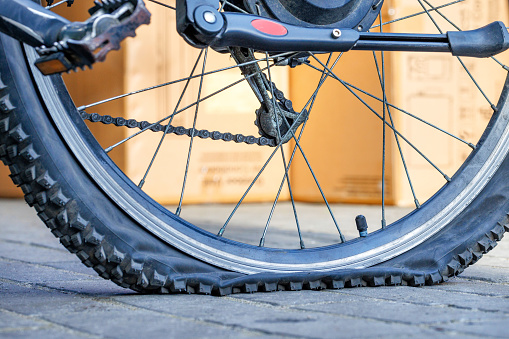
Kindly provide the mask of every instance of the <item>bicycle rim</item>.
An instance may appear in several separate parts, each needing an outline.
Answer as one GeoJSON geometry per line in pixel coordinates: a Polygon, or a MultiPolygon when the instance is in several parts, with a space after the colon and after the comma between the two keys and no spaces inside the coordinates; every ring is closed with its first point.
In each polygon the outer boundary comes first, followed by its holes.
{"type": "MultiPolygon", "coordinates": [[[[494,175],[507,154],[509,138],[509,128],[506,123],[509,112],[506,103],[508,85],[504,86],[497,109],[475,150],[447,184],[420,208],[386,228],[370,235],[369,239],[356,239],[326,247],[303,249],[274,249],[244,244],[217,236],[192,225],[169,211],[147,195],[119,170],[90,133],[65,90],[60,78],[44,78],[34,69],[33,75],[43,99],[54,122],[67,144],[83,167],[107,195],[127,214],[155,236],[186,253],[194,257],[217,266],[243,273],[278,272],[328,271],[346,268],[365,268],[389,260],[418,246],[453,222],[456,217],[465,211],[494,175]]],[[[26,49],[30,65],[36,56],[33,50],[26,49]]]]}

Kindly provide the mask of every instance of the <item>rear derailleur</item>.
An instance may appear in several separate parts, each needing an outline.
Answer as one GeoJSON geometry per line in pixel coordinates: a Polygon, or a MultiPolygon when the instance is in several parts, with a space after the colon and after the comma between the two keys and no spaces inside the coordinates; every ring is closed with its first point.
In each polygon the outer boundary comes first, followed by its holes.
{"type": "MultiPolygon", "coordinates": [[[[262,72],[258,63],[251,63],[240,67],[242,73],[246,78],[248,82],[260,103],[261,107],[256,112],[256,119],[254,123],[259,128],[259,135],[276,140],[276,144],[285,143],[292,139],[298,128],[308,117],[308,111],[304,109],[302,112],[296,112],[291,101],[285,98],[284,93],[276,87],[276,85],[267,78],[266,74],[262,72]]],[[[251,49],[233,47],[228,50],[238,65],[240,65],[254,61],[255,57],[251,49]]]]}

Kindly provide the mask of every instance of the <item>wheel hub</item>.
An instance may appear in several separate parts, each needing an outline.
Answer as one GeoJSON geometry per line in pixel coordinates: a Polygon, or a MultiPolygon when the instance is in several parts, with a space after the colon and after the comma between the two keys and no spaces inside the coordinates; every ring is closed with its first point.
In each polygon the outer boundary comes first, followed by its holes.
{"type": "Polygon", "coordinates": [[[291,24],[308,27],[312,27],[355,28],[361,31],[365,31],[369,29],[378,15],[384,0],[287,0],[286,0],[244,0],[244,7],[251,13],[276,19],[291,24]]]}

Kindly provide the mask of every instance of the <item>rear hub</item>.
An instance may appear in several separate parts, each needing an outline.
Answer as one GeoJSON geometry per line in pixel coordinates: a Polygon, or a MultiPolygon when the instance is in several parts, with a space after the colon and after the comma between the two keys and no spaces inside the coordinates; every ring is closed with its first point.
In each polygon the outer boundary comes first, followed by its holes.
{"type": "Polygon", "coordinates": [[[360,31],[367,31],[372,25],[379,13],[384,0],[280,0],[243,0],[244,6],[251,13],[276,19],[286,23],[307,27],[355,28],[360,31]]]}

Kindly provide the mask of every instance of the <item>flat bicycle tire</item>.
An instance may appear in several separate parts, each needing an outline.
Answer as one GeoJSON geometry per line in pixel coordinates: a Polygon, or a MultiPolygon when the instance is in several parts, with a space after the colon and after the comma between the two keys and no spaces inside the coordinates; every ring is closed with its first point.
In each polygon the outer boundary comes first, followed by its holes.
{"type": "MultiPolygon", "coordinates": [[[[248,275],[196,259],[160,239],[139,224],[110,198],[79,162],[49,113],[27,61],[25,50],[15,40],[2,36],[0,73],[1,79],[0,158],[10,168],[12,181],[23,190],[27,203],[36,209],[39,216],[67,248],[81,259],[85,265],[92,267],[102,276],[122,286],[145,292],[193,292],[226,294],[237,291],[313,288],[395,284],[421,285],[425,283],[436,283],[460,272],[494,247],[507,229],[509,162],[506,158],[507,143],[501,141],[507,128],[507,82],[501,96],[497,111],[480,143],[482,147],[470,156],[470,162],[458,171],[457,178],[464,173],[475,177],[474,169],[485,163],[495,152],[499,152],[497,163],[489,172],[489,178],[465,209],[435,233],[409,250],[389,258],[380,263],[376,262],[360,269],[354,268],[319,270],[304,273],[297,271],[255,272],[248,275]]],[[[72,102],[62,101],[72,111],[72,102]]],[[[456,185],[466,185],[460,179],[456,185]]]]}

